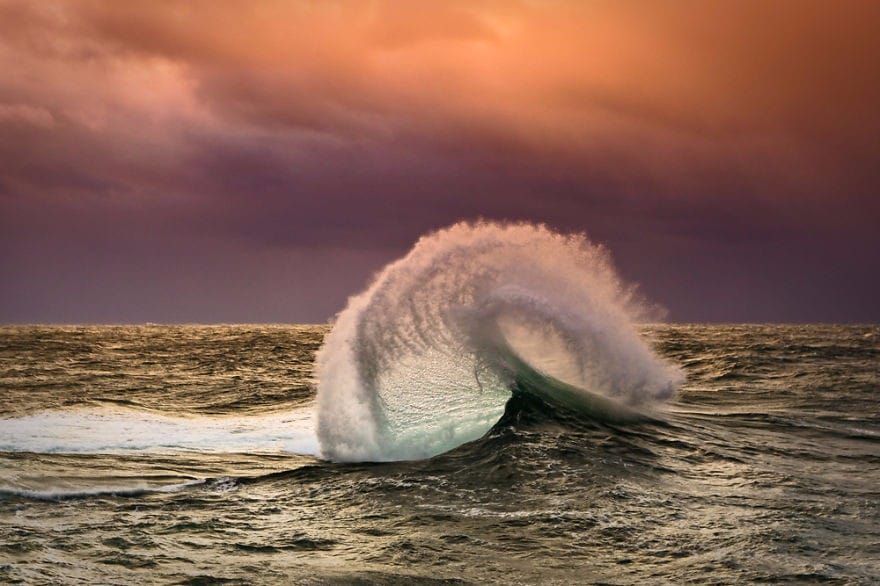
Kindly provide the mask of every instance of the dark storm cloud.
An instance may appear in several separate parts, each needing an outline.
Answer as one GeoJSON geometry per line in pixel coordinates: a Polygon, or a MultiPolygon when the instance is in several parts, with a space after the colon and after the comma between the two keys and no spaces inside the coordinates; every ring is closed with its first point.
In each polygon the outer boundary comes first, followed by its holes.
{"type": "MultiPolygon", "coordinates": [[[[777,307],[793,288],[820,291],[779,319],[880,319],[865,291],[879,294],[878,245],[880,166],[880,44],[872,28],[880,14],[876,2],[570,2],[184,2],[0,2],[0,205],[4,271],[20,282],[3,304],[14,308],[57,267],[96,263],[90,282],[54,287],[57,296],[112,287],[119,263],[146,267],[156,287],[204,270],[203,286],[221,276],[224,258],[281,272],[283,261],[246,261],[264,254],[284,255],[319,257],[343,272],[358,264],[361,279],[426,231],[471,217],[544,221],[565,230],[585,230],[611,247],[628,277],[642,281],[680,319],[758,319],[757,303],[777,307]],[[719,298],[724,285],[749,287],[742,304],[719,298]],[[827,285],[827,266],[834,266],[834,286],[827,285]]],[[[322,319],[326,305],[317,295],[295,319],[322,319]]],[[[2,320],[42,319],[39,307],[2,312],[2,320]]],[[[330,282],[328,295],[338,306],[351,290],[330,282]]],[[[122,308],[117,319],[140,319],[138,312],[122,308]]],[[[248,278],[271,289],[269,273],[248,278]]]]}

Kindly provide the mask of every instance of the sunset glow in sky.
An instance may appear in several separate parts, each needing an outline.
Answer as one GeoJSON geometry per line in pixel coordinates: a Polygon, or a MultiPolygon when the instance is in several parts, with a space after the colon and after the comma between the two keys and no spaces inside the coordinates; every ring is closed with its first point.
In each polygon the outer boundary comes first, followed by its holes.
{"type": "Polygon", "coordinates": [[[621,272],[679,321],[880,321],[880,3],[873,0],[611,1],[600,0],[444,1],[130,2],[0,0],[0,322],[313,322],[327,320],[387,262],[405,253],[420,235],[463,219],[529,220],[567,231],[584,231],[610,249],[621,272]]]}

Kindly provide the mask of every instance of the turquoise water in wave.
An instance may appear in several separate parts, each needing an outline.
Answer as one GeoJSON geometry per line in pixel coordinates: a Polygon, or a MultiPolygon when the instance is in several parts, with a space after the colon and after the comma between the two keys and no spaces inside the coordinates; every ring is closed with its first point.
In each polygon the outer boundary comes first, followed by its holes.
{"type": "Polygon", "coordinates": [[[406,462],[336,464],[321,460],[314,429],[315,354],[329,328],[322,326],[0,327],[0,582],[36,584],[79,583],[382,583],[723,583],[878,583],[880,568],[880,326],[684,326],[666,325],[641,328],[659,355],[682,367],[687,378],[674,397],[641,420],[617,421],[567,412],[531,395],[500,406],[500,421],[480,438],[433,458],[406,462]]]}

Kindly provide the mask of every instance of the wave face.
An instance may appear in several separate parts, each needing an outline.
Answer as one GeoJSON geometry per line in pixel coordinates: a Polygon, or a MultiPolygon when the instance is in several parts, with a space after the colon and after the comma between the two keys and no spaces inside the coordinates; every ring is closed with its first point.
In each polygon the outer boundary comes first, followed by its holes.
{"type": "Polygon", "coordinates": [[[433,456],[484,435],[504,415],[505,406],[514,392],[538,395],[541,400],[591,417],[622,419],[635,416],[655,401],[669,397],[683,377],[677,368],[657,357],[634,329],[634,323],[650,317],[650,310],[616,274],[606,250],[581,235],[558,235],[545,227],[526,224],[462,223],[421,238],[408,255],[384,268],[365,292],[350,299],[318,353],[318,436],[322,457],[337,461],[379,461],[417,459],[433,456]]]}

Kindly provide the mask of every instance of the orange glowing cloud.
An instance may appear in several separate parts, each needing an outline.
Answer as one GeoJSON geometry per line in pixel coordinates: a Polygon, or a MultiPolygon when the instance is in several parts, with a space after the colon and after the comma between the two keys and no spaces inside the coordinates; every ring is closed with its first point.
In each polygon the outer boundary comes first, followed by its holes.
{"type": "Polygon", "coordinates": [[[870,24],[880,18],[880,8],[873,2],[730,2],[699,8],[682,1],[612,2],[599,0],[536,2],[272,2],[247,5],[237,2],[78,2],[32,7],[10,4],[32,24],[17,39],[52,55],[59,67],[76,67],[70,75],[46,73],[67,88],[27,90],[32,100],[45,102],[48,93],[68,93],[74,103],[62,105],[85,123],[101,123],[101,100],[119,101],[139,116],[167,118],[169,114],[265,129],[323,133],[345,141],[419,141],[440,149],[485,151],[492,158],[539,157],[569,166],[602,159],[662,182],[683,169],[709,173],[719,158],[749,177],[769,160],[788,174],[794,167],[839,164],[811,141],[866,143],[875,128],[880,48],[870,24]],[[88,96],[78,95],[69,86],[87,79],[88,96]]]}
{"type": "Polygon", "coordinates": [[[405,246],[420,233],[466,217],[542,220],[562,228],[598,230],[607,241],[632,242],[649,233],[670,241],[745,240],[782,234],[873,235],[880,220],[880,66],[880,4],[872,0],[749,0],[703,3],[680,0],[413,1],[395,0],[119,2],[114,0],[0,1],[0,229],[18,242],[49,226],[75,240],[114,230],[148,239],[156,232],[194,233],[275,246],[405,246]]]}

